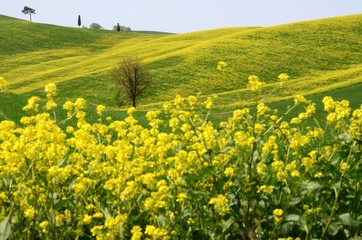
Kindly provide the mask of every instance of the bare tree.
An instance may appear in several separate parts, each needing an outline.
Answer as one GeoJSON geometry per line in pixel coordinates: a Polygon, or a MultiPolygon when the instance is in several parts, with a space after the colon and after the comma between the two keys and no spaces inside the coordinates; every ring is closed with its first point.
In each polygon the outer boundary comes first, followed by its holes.
{"type": "Polygon", "coordinates": [[[136,99],[143,94],[145,90],[151,85],[151,78],[149,73],[145,66],[142,62],[139,57],[124,57],[120,62],[111,72],[111,76],[117,87],[118,92],[117,95],[118,97],[122,96],[119,94],[122,90],[131,101],[133,107],[136,107],[136,99]]]}
{"type": "Polygon", "coordinates": [[[32,20],[32,14],[36,14],[35,9],[33,9],[29,7],[25,6],[23,10],[22,11],[25,15],[28,14],[30,15],[30,23],[32,20]]]}

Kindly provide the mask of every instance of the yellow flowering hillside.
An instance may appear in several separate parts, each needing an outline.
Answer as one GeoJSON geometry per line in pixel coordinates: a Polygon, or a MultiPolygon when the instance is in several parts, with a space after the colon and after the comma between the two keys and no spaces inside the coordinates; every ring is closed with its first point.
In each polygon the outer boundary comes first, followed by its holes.
{"type": "MultiPolygon", "coordinates": [[[[148,126],[143,128],[134,116],[136,109],[130,108],[125,119],[116,122],[104,115],[105,108],[102,104],[96,107],[99,119],[95,122],[86,122],[86,101],[82,98],[67,102],[62,106],[67,115],[67,119],[59,119],[53,110],[57,108],[57,86],[49,83],[45,88],[46,98],[31,97],[24,109],[29,113],[21,118],[20,125],[8,120],[0,122],[0,237],[7,239],[218,239],[361,239],[362,204],[361,173],[362,107],[352,110],[347,101],[336,101],[328,96],[323,100],[326,119],[317,119],[315,111],[315,104],[301,96],[296,97],[294,108],[301,108],[300,114],[289,122],[260,101],[254,114],[247,108],[235,110],[230,118],[215,126],[208,118],[213,103],[212,97],[202,101],[193,96],[185,97],[178,96],[170,103],[164,104],[162,110],[147,112],[148,126]]],[[[249,78],[249,88],[258,96],[261,83],[256,75],[249,78]]],[[[280,74],[280,80],[287,80],[287,75],[280,74]]]]}
{"type": "MultiPolygon", "coordinates": [[[[362,38],[361,34],[362,14],[356,15],[287,24],[271,27],[247,27],[218,29],[181,34],[120,33],[109,31],[93,31],[89,29],[68,28],[28,22],[0,16],[0,53],[2,57],[0,76],[7,78],[9,91],[13,93],[29,95],[37,94],[45,84],[52,82],[57,83],[62,101],[73,100],[80,95],[94,103],[109,106],[115,106],[109,72],[123,56],[137,55],[144,60],[152,75],[154,84],[139,102],[138,106],[150,109],[161,108],[164,101],[171,101],[176,94],[195,95],[200,92],[207,97],[213,94],[219,94],[215,105],[232,108],[248,104],[249,95],[245,92],[249,76],[256,74],[266,84],[265,89],[273,89],[276,84],[275,80],[279,73],[287,71],[290,76],[290,84],[284,85],[283,90],[272,96],[269,100],[274,101],[293,98],[295,94],[310,95],[347,87],[360,87],[362,79],[362,64],[361,60],[362,38]],[[223,71],[217,71],[216,63],[223,60],[228,66],[219,66],[223,71]]],[[[350,98],[350,94],[345,94],[346,98],[350,98]]]]}

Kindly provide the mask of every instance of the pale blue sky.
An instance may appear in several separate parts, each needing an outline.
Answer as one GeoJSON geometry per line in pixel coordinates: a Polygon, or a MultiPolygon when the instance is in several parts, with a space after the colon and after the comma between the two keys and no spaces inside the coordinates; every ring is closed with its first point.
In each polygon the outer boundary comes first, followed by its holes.
{"type": "Polygon", "coordinates": [[[126,1],[118,0],[6,0],[0,0],[0,14],[28,20],[30,16],[25,16],[21,11],[25,5],[35,9],[37,14],[32,17],[34,22],[46,23],[65,26],[77,27],[77,19],[80,14],[82,18],[82,25],[88,26],[94,22],[98,23],[109,30],[118,22],[122,25],[130,27],[134,30],[150,30],[180,33],[211,29],[238,26],[268,26],[313,19],[362,13],[362,0],[130,0],[126,1]]]}

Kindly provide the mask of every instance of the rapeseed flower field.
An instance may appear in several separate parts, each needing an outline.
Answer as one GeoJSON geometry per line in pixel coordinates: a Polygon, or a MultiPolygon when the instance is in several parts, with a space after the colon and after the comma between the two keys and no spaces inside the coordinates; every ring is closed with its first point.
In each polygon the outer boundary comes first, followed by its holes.
{"type": "Polygon", "coordinates": [[[182,34],[121,33],[69,28],[33,23],[0,16],[1,27],[0,51],[2,58],[0,78],[0,239],[275,239],[281,240],[318,239],[362,239],[362,200],[361,177],[362,108],[359,91],[362,79],[361,47],[361,14],[349,16],[296,23],[265,28],[253,27],[219,29],[182,34]],[[150,69],[157,87],[150,89],[137,108],[124,108],[123,113],[114,107],[107,75],[121,57],[138,54],[150,69]],[[272,108],[270,103],[289,99],[293,103],[284,111],[272,108]],[[348,101],[337,95],[337,89],[347,89],[344,95],[353,101],[348,101]],[[320,102],[311,102],[312,94],[322,96],[320,102]],[[110,112],[126,117],[111,118],[110,112]]]}
{"type": "MultiPolygon", "coordinates": [[[[361,177],[362,105],[356,109],[350,109],[348,101],[338,101],[326,96],[323,101],[326,118],[321,120],[316,114],[314,103],[302,96],[296,97],[294,105],[285,113],[279,113],[262,101],[261,90],[265,85],[257,76],[251,75],[248,88],[255,98],[256,112],[246,108],[236,109],[229,118],[215,126],[209,119],[215,98],[211,97],[201,101],[197,96],[176,96],[173,101],[165,103],[160,110],[148,111],[146,115],[148,126],[142,126],[135,117],[136,108],[129,108],[124,120],[112,120],[106,113],[106,107],[102,105],[95,107],[99,119],[91,123],[87,121],[85,109],[88,102],[81,97],[58,106],[57,100],[59,96],[56,83],[46,84],[44,97],[30,97],[24,108],[25,114],[18,124],[10,120],[0,121],[0,236],[4,239],[228,239],[357,239],[362,237],[362,201],[361,177]],[[284,117],[296,106],[304,109],[288,122],[284,117]],[[54,109],[61,108],[65,111],[65,119],[59,119],[54,109]]],[[[288,83],[288,74],[279,74],[279,83],[288,83]]],[[[6,80],[0,77],[0,90],[6,90],[6,80]]],[[[220,70],[224,71],[226,64],[220,63],[220,70]]]]}

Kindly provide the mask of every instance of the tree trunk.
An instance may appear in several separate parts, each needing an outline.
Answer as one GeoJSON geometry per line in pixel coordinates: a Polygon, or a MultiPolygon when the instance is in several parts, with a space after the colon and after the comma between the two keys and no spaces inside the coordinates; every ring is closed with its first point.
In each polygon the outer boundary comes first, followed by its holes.
{"type": "Polygon", "coordinates": [[[132,97],[132,105],[135,109],[136,107],[136,97],[132,97]]]}

